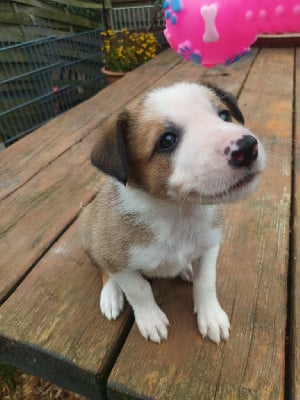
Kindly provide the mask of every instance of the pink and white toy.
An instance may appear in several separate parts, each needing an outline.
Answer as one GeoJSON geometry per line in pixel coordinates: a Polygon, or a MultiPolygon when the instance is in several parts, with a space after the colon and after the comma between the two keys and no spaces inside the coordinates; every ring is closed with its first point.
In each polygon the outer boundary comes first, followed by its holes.
{"type": "Polygon", "coordinates": [[[236,61],[249,51],[258,34],[265,33],[271,34],[280,33],[300,32],[300,1],[294,0],[165,0],[163,7],[166,21],[165,35],[171,47],[186,60],[208,67],[213,67],[218,64],[228,65],[236,61]]]}

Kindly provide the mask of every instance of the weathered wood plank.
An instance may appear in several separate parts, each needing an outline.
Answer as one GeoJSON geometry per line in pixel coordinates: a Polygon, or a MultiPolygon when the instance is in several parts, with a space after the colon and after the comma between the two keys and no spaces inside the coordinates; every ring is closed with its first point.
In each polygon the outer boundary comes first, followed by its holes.
{"type": "Polygon", "coordinates": [[[88,258],[81,249],[77,224],[74,224],[51,249],[30,274],[30,279],[26,279],[4,305],[0,306],[0,358],[22,369],[55,382],[63,387],[85,395],[91,399],[97,399],[105,394],[105,381],[115,359],[132,323],[129,308],[127,308],[121,318],[113,322],[107,321],[100,313],[98,303],[101,285],[101,276],[98,269],[93,266],[88,258]]]}
{"type": "MultiPolygon", "coordinates": [[[[98,134],[97,128],[112,112],[128,103],[133,95],[124,78],[125,86],[122,82],[114,84],[115,90],[104,90],[110,98],[96,96],[76,108],[77,114],[72,110],[65,114],[63,119],[58,118],[39,130],[40,137],[34,131],[35,141],[26,138],[10,148],[3,153],[6,163],[1,170],[2,179],[0,186],[4,185],[4,195],[0,205],[1,220],[0,225],[1,238],[0,245],[0,303],[28,272],[69,224],[76,218],[82,204],[89,202],[99,188],[101,183],[98,173],[90,164],[89,158],[90,150],[98,134]],[[108,102],[96,116],[96,111],[106,98],[108,102]],[[59,138],[56,131],[60,131],[63,137],[59,138]],[[88,112],[92,113],[91,122],[88,116],[88,112]],[[52,132],[56,140],[50,136],[52,132]],[[8,196],[7,189],[11,189],[8,196]],[[5,154],[10,153],[10,158],[5,154]]],[[[155,79],[144,80],[141,77],[139,89],[136,85],[135,94],[141,94],[143,88],[156,83],[155,79]]],[[[155,68],[148,64],[152,75],[155,68]]],[[[162,62],[167,61],[166,57],[162,54],[162,62]]],[[[162,66],[162,70],[166,71],[167,66],[162,66]]],[[[160,72],[160,65],[155,64],[160,72]]],[[[158,71],[157,77],[161,76],[158,71]]],[[[130,78],[129,84],[133,82],[130,78]]]]}
{"type": "MultiPolygon", "coordinates": [[[[59,0],[56,5],[51,5],[47,2],[36,0],[21,0],[15,1],[0,1],[0,19],[1,23],[0,30],[0,37],[3,42],[9,42],[13,43],[22,42],[27,39],[31,40],[34,38],[45,37],[45,35],[53,34],[56,36],[66,35],[66,32],[81,31],[91,28],[103,28],[103,16],[101,10],[103,7],[102,2],[98,2],[77,0],[59,0]],[[78,15],[74,12],[74,7],[84,11],[88,9],[94,14],[99,14],[96,22],[95,15],[91,18],[78,15]]],[[[105,9],[111,8],[110,0],[105,0],[105,9]]]]}
{"type": "Polygon", "coordinates": [[[156,83],[159,85],[165,85],[174,83],[179,81],[202,82],[209,83],[213,85],[217,85],[228,91],[234,95],[237,96],[246,78],[247,72],[257,55],[258,50],[253,49],[249,55],[233,65],[230,69],[223,66],[218,66],[212,69],[204,69],[198,65],[195,65],[190,63],[184,62],[184,65],[179,68],[181,69],[175,69],[164,76],[161,80],[156,83]]]}
{"type": "Polygon", "coordinates": [[[134,71],[120,81],[114,84],[114,87],[107,87],[95,96],[67,112],[24,138],[0,154],[0,199],[4,198],[21,186],[47,165],[66,151],[99,125],[103,120],[133,99],[158,80],[182,60],[173,51],[168,50],[157,57],[153,60],[134,71]],[[40,135],[44,136],[43,140],[39,140],[40,135]],[[10,163],[11,159],[14,159],[14,163],[10,163]]]}
{"type": "Polygon", "coordinates": [[[253,197],[239,204],[226,207],[227,222],[223,245],[219,260],[219,275],[218,284],[221,303],[230,315],[232,330],[229,342],[217,346],[201,338],[197,330],[195,318],[192,314],[192,294],[190,285],[179,281],[156,281],[153,286],[159,303],[168,316],[171,323],[169,339],[160,345],[144,342],[135,326],[131,331],[108,381],[109,399],[182,399],[197,400],[201,398],[210,399],[284,399],[285,328],[286,324],[286,279],[288,262],[289,216],[291,181],[291,148],[293,85],[293,50],[265,50],[261,51],[250,72],[240,97],[240,102],[250,129],[260,133],[265,137],[270,155],[269,166],[264,173],[260,187],[253,197]]]}
{"type": "Polygon", "coordinates": [[[90,166],[89,156],[91,141],[87,138],[44,169],[25,185],[5,199],[0,204],[1,221],[0,226],[1,235],[0,248],[0,302],[5,297],[56,239],[59,234],[74,220],[80,209],[81,205],[90,201],[100,187],[101,180],[95,169],[90,166]]]}
{"type": "MultiPolygon", "coordinates": [[[[24,173],[24,180],[30,178],[30,174],[35,175],[24,185],[2,200],[0,204],[0,213],[2,217],[0,223],[0,230],[2,237],[0,244],[0,300],[6,297],[13,287],[17,284],[55,240],[58,235],[70,224],[79,211],[81,203],[89,202],[99,188],[100,182],[96,171],[89,164],[89,155],[90,149],[97,136],[97,128],[90,121],[80,130],[81,136],[77,136],[76,140],[83,139],[67,151],[66,147],[73,143],[72,134],[77,135],[77,126],[86,116],[87,108],[79,106],[77,110],[76,120],[72,120],[74,114],[72,109],[68,114],[70,119],[64,120],[59,125],[60,118],[50,123],[43,128],[43,142],[37,137],[35,143],[25,139],[21,145],[17,144],[8,149],[9,154],[11,148],[15,155],[14,160],[22,160],[21,153],[26,161],[28,151],[28,160],[24,165],[24,171],[20,171],[18,162],[10,163],[7,172],[7,181],[13,190],[15,184],[14,179],[18,179],[24,173]],[[53,132],[56,125],[60,131],[64,128],[64,145],[60,149],[56,142],[49,136],[49,130],[53,132]],[[29,141],[30,145],[28,149],[24,147],[29,141]],[[40,149],[39,155],[35,148],[40,149]],[[13,259],[13,274],[11,271],[13,259]],[[59,156],[63,149],[66,150],[59,156]],[[38,165],[42,170],[37,170],[38,165]]],[[[175,61],[175,67],[158,81],[152,81],[152,85],[166,85],[179,80],[198,80],[214,81],[217,75],[223,81],[223,74],[222,69],[212,74],[197,66],[187,63],[180,63],[176,65],[175,61]]],[[[234,90],[234,84],[242,85],[243,75],[241,71],[250,63],[251,59],[236,65],[230,74],[226,75],[229,88],[234,90]]],[[[88,101],[92,108],[98,106],[98,95],[93,102],[88,101]]],[[[103,120],[104,116],[99,113],[98,117],[103,120]]],[[[121,96],[121,89],[116,92],[121,96]]],[[[164,54],[161,59],[166,60],[164,54]]],[[[251,57],[256,57],[254,52],[251,57]]],[[[124,101],[118,104],[124,105],[124,101]]],[[[115,93],[110,90],[108,93],[115,93]]]]}
{"type": "MultiPolygon", "coordinates": [[[[293,76],[294,58],[293,49],[276,51],[268,49],[261,52],[261,56],[255,65],[240,99],[240,103],[246,111],[246,119],[253,130],[262,134],[265,139],[269,158],[269,165],[263,177],[259,192],[246,204],[241,204],[233,215],[229,214],[230,220],[241,224],[233,235],[242,247],[234,250],[234,240],[229,249],[234,252],[228,261],[229,273],[232,258],[236,260],[232,269],[238,278],[236,284],[242,284],[238,289],[239,297],[234,298],[238,313],[233,312],[233,332],[237,326],[238,342],[233,357],[228,355],[228,361],[241,359],[237,352],[243,351],[244,368],[239,371],[231,369],[231,364],[224,365],[219,385],[226,378],[234,393],[239,393],[240,397],[252,398],[256,395],[258,399],[284,399],[286,304],[287,298],[286,285],[289,257],[289,229],[291,185],[291,154],[293,95],[293,76]],[[248,271],[240,271],[241,265],[248,271]],[[245,209],[248,215],[245,220],[245,209]],[[239,273],[246,276],[238,277],[239,273]],[[233,385],[239,384],[239,389],[233,385]]],[[[215,398],[222,399],[227,397],[230,392],[225,389],[215,398]]]]}
{"type": "MultiPolygon", "coordinates": [[[[79,269],[83,256],[75,252],[81,247],[73,227],[69,233],[47,255],[34,269],[24,282],[1,308],[0,313],[1,334],[3,338],[0,344],[1,358],[24,369],[59,383],[63,386],[82,393],[92,398],[104,393],[104,381],[118,347],[130,323],[127,312],[117,324],[103,323],[97,306],[100,289],[100,278],[95,277],[95,273],[79,269]],[[81,318],[93,311],[91,304],[85,301],[86,295],[93,300],[95,314],[83,324],[81,318]],[[77,303],[72,306],[73,293],[86,308],[77,315],[71,307],[81,310],[77,303]],[[68,373],[62,375],[54,366],[56,362],[68,373]],[[65,287],[68,271],[72,277],[72,283],[65,287]],[[22,301],[24,294],[33,293],[28,302],[22,301]],[[66,328],[68,322],[64,316],[71,316],[69,322],[71,333],[66,328]],[[100,344],[95,339],[97,332],[101,332],[100,344]],[[86,343],[90,344],[91,354],[86,347],[86,343]],[[65,249],[70,249],[65,258],[65,249]],[[94,355],[94,365],[90,358],[94,355]],[[55,368],[49,368],[48,362],[55,368]],[[84,278],[86,272],[90,277],[84,278]],[[49,301],[50,309],[46,310],[49,301]],[[36,315],[42,316],[40,321],[36,315]],[[98,321],[95,328],[94,320],[98,321]]],[[[1,293],[4,297],[19,283],[20,279],[51,245],[60,233],[72,222],[79,210],[82,203],[89,201],[101,183],[98,174],[91,166],[88,161],[91,144],[96,140],[97,128],[90,134],[86,124],[83,140],[63,153],[60,157],[53,155],[53,150],[49,144],[47,158],[53,162],[36,172],[35,176],[1,202],[2,211],[1,230],[3,234],[1,242],[1,293]]],[[[147,86],[156,81],[144,76],[144,81],[140,78],[140,85],[135,94],[143,92],[143,84],[147,86]]],[[[118,85],[117,95],[120,100],[122,90],[128,94],[129,86],[118,85]]],[[[119,102],[118,106],[125,105],[130,98],[125,96],[125,100],[119,102]]],[[[102,119],[110,114],[108,107],[106,115],[102,114],[102,119]]],[[[90,262],[86,259],[85,265],[90,267],[90,262]]],[[[166,61],[164,54],[161,63],[166,61]]],[[[164,71],[167,65],[161,64],[164,71]]],[[[176,66],[177,60],[171,66],[176,66]]],[[[150,66],[151,74],[154,70],[150,66]]],[[[162,75],[158,73],[156,79],[162,75]]]]}
{"type": "Polygon", "coordinates": [[[293,246],[291,280],[291,307],[292,305],[290,324],[291,333],[290,342],[290,363],[286,366],[289,368],[291,392],[291,399],[296,400],[300,398],[300,49],[297,49],[296,56],[296,76],[295,99],[295,149],[294,154],[295,158],[294,169],[295,173],[294,178],[294,186],[295,190],[294,197],[294,209],[293,232],[293,246]]]}
{"type": "Polygon", "coordinates": [[[16,24],[33,25],[32,18],[36,17],[48,20],[62,22],[76,26],[83,27],[86,29],[99,28],[99,23],[84,17],[73,14],[69,12],[63,8],[55,7],[45,3],[38,0],[21,0],[12,2],[11,12],[5,12],[1,13],[0,19],[3,23],[18,25],[16,24]]]}
{"type": "MultiPolygon", "coordinates": [[[[63,5],[77,7],[83,9],[102,9],[103,5],[102,4],[90,1],[74,0],[55,0],[55,2],[60,4],[63,5]]],[[[46,9],[51,7],[52,9],[61,10],[61,9],[54,5],[51,6],[43,1],[37,0],[17,0],[16,3],[30,5],[37,8],[46,9]]],[[[109,6],[109,2],[107,2],[106,7],[109,6]]]]}
{"type": "Polygon", "coordinates": [[[252,64],[256,58],[258,53],[258,49],[252,49],[250,53],[239,61],[231,66],[230,68],[223,66],[218,66],[215,68],[204,70],[206,71],[203,77],[203,81],[220,87],[238,97],[243,87],[252,64]]]}

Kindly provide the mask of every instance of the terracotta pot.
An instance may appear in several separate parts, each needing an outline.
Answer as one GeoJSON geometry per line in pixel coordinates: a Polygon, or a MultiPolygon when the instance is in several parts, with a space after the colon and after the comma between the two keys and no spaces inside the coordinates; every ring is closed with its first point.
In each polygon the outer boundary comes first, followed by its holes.
{"type": "Polygon", "coordinates": [[[105,76],[108,84],[111,84],[123,77],[127,73],[123,72],[115,72],[108,70],[104,67],[103,68],[102,66],[101,71],[105,76]]]}

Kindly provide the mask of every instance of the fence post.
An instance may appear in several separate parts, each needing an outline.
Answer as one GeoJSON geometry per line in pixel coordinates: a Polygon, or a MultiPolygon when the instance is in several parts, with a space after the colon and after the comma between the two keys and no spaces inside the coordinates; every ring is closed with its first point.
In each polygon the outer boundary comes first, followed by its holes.
{"type": "Polygon", "coordinates": [[[103,21],[105,29],[107,30],[111,28],[109,21],[109,19],[108,14],[111,12],[112,6],[111,0],[101,0],[102,5],[103,9],[103,21]]]}

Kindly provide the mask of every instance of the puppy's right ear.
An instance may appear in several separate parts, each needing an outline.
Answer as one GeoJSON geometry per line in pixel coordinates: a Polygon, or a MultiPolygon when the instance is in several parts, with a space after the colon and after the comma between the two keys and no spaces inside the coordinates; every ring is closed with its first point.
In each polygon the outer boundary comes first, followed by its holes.
{"type": "Polygon", "coordinates": [[[127,154],[125,142],[125,137],[127,134],[129,126],[129,116],[127,112],[122,112],[118,117],[110,121],[105,126],[103,131],[101,131],[100,136],[92,151],[91,156],[92,164],[105,173],[115,178],[126,186],[128,175],[128,167],[127,154]]]}

